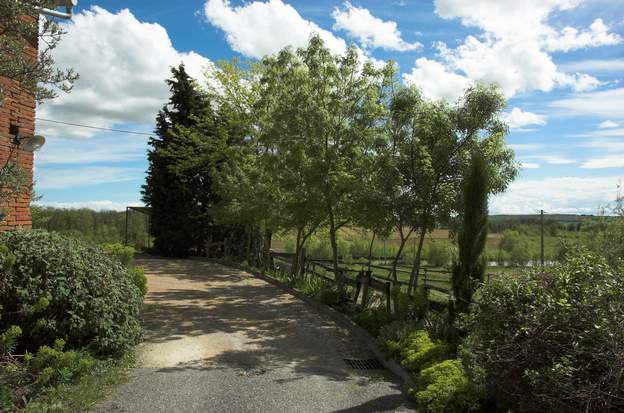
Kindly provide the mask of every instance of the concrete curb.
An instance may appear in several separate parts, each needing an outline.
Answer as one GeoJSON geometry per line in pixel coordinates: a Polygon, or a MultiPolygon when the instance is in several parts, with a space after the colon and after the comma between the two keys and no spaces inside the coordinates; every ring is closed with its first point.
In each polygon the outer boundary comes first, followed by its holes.
{"type": "Polygon", "coordinates": [[[356,335],[358,339],[362,340],[384,367],[402,380],[407,387],[416,388],[416,384],[410,374],[397,363],[393,360],[387,359],[385,354],[381,350],[378,345],[376,339],[365,330],[344,314],[333,308],[317,301],[310,297],[275,279],[257,271],[230,263],[226,264],[221,262],[200,257],[194,257],[190,259],[209,261],[222,265],[233,267],[246,272],[281,289],[299,299],[303,301],[321,314],[327,316],[343,327],[346,328],[356,335]]]}

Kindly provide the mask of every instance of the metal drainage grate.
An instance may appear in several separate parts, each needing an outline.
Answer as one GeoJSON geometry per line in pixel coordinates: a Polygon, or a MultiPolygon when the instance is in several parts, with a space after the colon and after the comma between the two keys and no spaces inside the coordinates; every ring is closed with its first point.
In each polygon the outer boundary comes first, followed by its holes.
{"type": "Polygon", "coordinates": [[[382,364],[378,360],[373,358],[374,359],[344,359],[347,365],[354,369],[359,370],[382,370],[383,368],[382,364]]]}

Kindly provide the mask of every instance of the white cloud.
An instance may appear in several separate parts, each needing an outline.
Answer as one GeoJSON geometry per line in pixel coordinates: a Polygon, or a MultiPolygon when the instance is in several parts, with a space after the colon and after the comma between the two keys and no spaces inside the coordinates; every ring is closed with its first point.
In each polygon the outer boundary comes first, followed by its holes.
{"type": "Polygon", "coordinates": [[[540,164],[536,163],[528,162],[521,162],[521,167],[524,169],[536,169],[540,168],[540,164]]]}
{"type": "Polygon", "coordinates": [[[100,166],[90,166],[88,167],[75,167],[64,169],[52,169],[46,168],[44,172],[39,167],[36,172],[36,190],[76,188],[98,185],[102,184],[138,180],[142,179],[144,170],[136,168],[131,168],[100,166]]]}
{"type": "Polygon", "coordinates": [[[576,73],[570,74],[558,72],[555,77],[556,82],[561,86],[567,86],[571,88],[577,92],[582,92],[592,90],[603,84],[603,83],[596,78],[587,74],[581,73],[576,73]]]}
{"type": "Polygon", "coordinates": [[[425,97],[432,99],[445,99],[450,101],[454,101],[458,99],[469,84],[469,80],[463,76],[449,71],[439,62],[425,58],[420,58],[416,61],[416,65],[410,73],[404,73],[403,78],[406,83],[415,85],[419,87],[425,97]]]}
{"type": "Polygon", "coordinates": [[[204,6],[204,12],[209,22],[225,32],[227,41],[232,49],[246,56],[257,58],[274,53],[287,46],[302,47],[306,45],[313,34],[318,34],[323,40],[328,48],[335,53],[343,53],[347,47],[346,42],[328,31],[321,28],[316,24],[301,17],[296,9],[280,0],[268,0],[267,2],[253,1],[238,7],[231,7],[229,0],[207,0],[204,6]]]}
{"type": "Polygon", "coordinates": [[[536,125],[546,125],[546,117],[532,112],[524,111],[517,107],[514,107],[511,112],[505,114],[504,119],[508,124],[510,129],[517,129],[525,127],[523,126],[536,125]]]}
{"type": "Polygon", "coordinates": [[[624,118],[624,88],[615,88],[608,90],[575,94],[570,97],[554,101],[549,104],[552,107],[561,109],[569,114],[576,115],[592,115],[605,118],[624,118]]]}
{"type": "Polygon", "coordinates": [[[595,72],[605,72],[624,71],[624,59],[618,59],[600,60],[596,59],[594,60],[585,60],[561,64],[560,67],[564,70],[574,72],[582,71],[595,72]]]}
{"type": "Polygon", "coordinates": [[[532,160],[538,160],[548,164],[555,165],[564,165],[576,163],[577,162],[567,157],[560,154],[552,153],[539,153],[535,154],[528,154],[522,156],[523,159],[532,160]]]}
{"type": "Polygon", "coordinates": [[[409,43],[403,40],[397,26],[397,23],[393,21],[385,21],[372,15],[368,9],[353,6],[350,2],[345,2],[343,11],[337,7],[333,10],[332,15],[335,21],[334,30],[345,30],[349,35],[358,39],[365,48],[382,48],[387,50],[404,51],[418,50],[423,45],[417,42],[413,43],[409,43]]]}
{"type": "Polygon", "coordinates": [[[47,206],[64,209],[81,209],[85,208],[97,211],[125,211],[127,206],[142,206],[143,202],[137,201],[118,202],[107,200],[67,202],[48,202],[44,200],[35,203],[38,205],[47,206]]]}
{"type": "Polygon", "coordinates": [[[531,158],[541,160],[549,164],[558,165],[564,165],[571,164],[575,163],[575,161],[564,156],[555,154],[546,154],[544,155],[539,155],[531,156],[531,158]]]}
{"type": "Polygon", "coordinates": [[[510,144],[509,146],[515,151],[534,151],[539,150],[543,148],[543,145],[530,143],[526,143],[524,144],[510,144]]]}
{"type": "Polygon", "coordinates": [[[567,27],[559,31],[549,24],[548,19],[553,12],[576,7],[580,1],[570,0],[502,0],[494,2],[487,0],[435,0],[436,14],[445,19],[460,19],[463,25],[481,28],[483,32],[478,36],[468,35],[458,47],[452,48],[443,43],[437,43],[439,61],[445,70],[429,71],[427,78],[417,64],[414,70],[422,75],[416,78],[420,87],[430,84],[442,83],[451,73],[465,78],[470,83],[477,82],[498,83],[508,98],[522,92],[535,90],[548,92],[557,87],[570,87],[576,91],[587,91],[602,84],[598,79],[583,73],[564,73],[557,67],[548,52],[554,50],[567,51],[580,48],[619,43],[622,39],[617,35],[610,32],[599,18],[586,30],[579,30],[567,27]]]}
{"type": "Polygon", "coordinates": [[[604,156],[600,157],[594,157],[589,159],[582,164],[580,168],[591,169],[618,168],[624,168],[624,153],[621,154],[604,156]]]}
{"type": "MultiPolygon", "coordinates": [[[[194,52],[180,53],[173,46],[166,30],[158,24],[141,22],[126,8],[114,14],[97,6],[75,15],[71,21],[63,25],[67,33],[52,54],[60,67],[73,67],[80,75],[72,92],[45,103],[38,108],[38,117],[104,127],[130,123],[153,123],[157,112],[166,102],[169,92],[164,80],[170,76],[170,67],[184,62],[190,75],[201,79],[204,67],[211,65],[210,61],[194,52]]],[[[48,135],[68,137],[88,137],[96,133],[87,129],[62,127],[40,122],[37,126],[39,131],[48,135]]]]}
{"type": "Polygon", "coordinates": [[[612,202],[617,194],[617,186],[622,176],[605,176],[603,177],[555,177],[530,180],[519,180],[511,184],[507,192],[494,196],[491,202],[491,212],[499,214],[524,214],[535,213],[542,209],[548,213],[575,213],[596,214],[600,207],[612,202]]]}
{"type": "Polygon", "coordinates": [[[619,125],[619,123],[610,120],[606,120],[598,125],[598,126],[600,129],[617,128],[619,125]]]}
{"type": "Polygon", "coordinates": [[[552,51],[561,51],[566,52],[578,49],[593,47],[613,45],[620,43],[622,39],[618,34],[609,32],[607,27],[601,18],[597,18],[590,26],[588,30],[579,31],[578,29],[568,26],[562,29],[560,33],[554,33],[547,37],[545,41],[547,50],[552,51]]]}

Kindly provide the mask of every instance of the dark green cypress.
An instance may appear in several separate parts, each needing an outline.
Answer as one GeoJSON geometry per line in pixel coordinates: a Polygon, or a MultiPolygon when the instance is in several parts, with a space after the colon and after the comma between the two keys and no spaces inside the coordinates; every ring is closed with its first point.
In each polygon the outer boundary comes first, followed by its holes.
{"type": "Polygon", "coordinates": [[[468,312],[473,295],[479,284],[483,282],[485,274],[486,264],[483,254],[487,237],[488,215],[488,202],[489,184],[487,163],[483,155],[476,150],[472,155],[471,162],[467,171],[462,192],[462,205],[461,222],[458,234],[458,244],[459,252],[457,262],[453,265],[452,280],[454,299],[451,305],[451,314],[453,320],[457,314],[468,312]]]}
{"type": "Polygon", "coordinates": [[[178,68],[172,68],[172,78],[166,81],[171,91],[169,102],[161,110],[157,116],[155,134],[149,141],[150,148],[148,155],[149,166],[147,172],[146,183],[143,187],[143,202],[152,208],[151,231],[155,239],[154,245],[157,252],[167,256],[186,256],[192,248],[201,244],[206,232],[206,222],[209,218],[207,212],[213,194],[206,157],[202,157],[206,152],[198,149],[204,141],[216,133],[214,118],[208,100],[196,86],[181,64],[178,68]]]}

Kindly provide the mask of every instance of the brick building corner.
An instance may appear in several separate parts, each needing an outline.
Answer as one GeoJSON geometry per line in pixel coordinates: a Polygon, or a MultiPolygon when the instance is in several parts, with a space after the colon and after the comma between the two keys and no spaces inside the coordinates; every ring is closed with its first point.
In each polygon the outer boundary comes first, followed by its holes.
{"type": "MultiPolygon", "coordinates": [[[[0,104],[0,165],[4,166],[9,160],[17,161],[24,169],[28,176],[29,182],[33,180],[33,152],[20,148],[14,141],[17,132],[24,136],[33,136],[35,131],[35,121],[36,101],[34,96],[20,87],[19,83],[8,78],[0,77],[0,84],[4,93],[4,99],[0,104]]],[[[24,191],[4,206],[8,214],[0,225],[0,230],[14,229],[19,227],[32,228],[32,219],[29,206],[31,199],[31,191],[24,191]]],[[[37,45],[29,43],[24,53],[37,60],[37,45]]]]}

